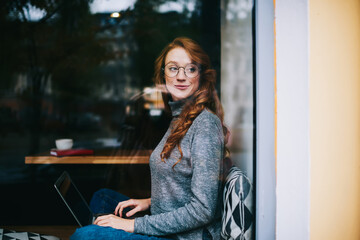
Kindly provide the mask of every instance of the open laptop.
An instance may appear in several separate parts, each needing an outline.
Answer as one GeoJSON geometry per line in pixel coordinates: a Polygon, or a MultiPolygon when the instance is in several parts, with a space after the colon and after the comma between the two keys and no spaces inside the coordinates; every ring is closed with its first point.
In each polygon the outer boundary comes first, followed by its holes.
{"type": "Polygon", "coordinates": [[[85,200],[71,179],[68,173],[65,170],[57,180],[54,185],[55,188],[70,211],[78,223],[81,227],[92,224],[98,215],[93,213],[85,200]]]}

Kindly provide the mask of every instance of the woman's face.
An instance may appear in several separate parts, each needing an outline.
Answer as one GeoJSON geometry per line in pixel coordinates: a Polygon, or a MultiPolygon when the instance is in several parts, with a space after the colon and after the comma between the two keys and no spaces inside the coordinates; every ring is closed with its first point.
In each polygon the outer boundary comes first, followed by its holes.
{"type": "Polygon", "coordinates": [[[191,64],[192,64],[190,57],[186,51],[182,48],[178,47],[173,49],[169,51],[165,59],[165,79],[167,91],[171,94],[173,101],[177,101],[188,97],[194,94],[194,93],[199,87],[200,72],[195,77],[187,77],[193,75],[197,74],[191,74],[197,69],[192,68],[191,64]],[[166,74],[166,70],[175,72],[173,74],[166,74]],[[175,71],[178,70],[177,76],[170,77],[167,75],[173,75],[177,72],[175,71]],[[185,73],[185,67],[187,67],[187,76],[185,73]]]}

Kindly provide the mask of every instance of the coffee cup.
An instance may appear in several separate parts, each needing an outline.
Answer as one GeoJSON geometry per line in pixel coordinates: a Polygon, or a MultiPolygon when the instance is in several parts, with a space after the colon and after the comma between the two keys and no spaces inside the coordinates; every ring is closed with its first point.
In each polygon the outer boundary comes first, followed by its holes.
{"type": "Polygon", "coordinates": [[[73,144],[73,140],[71,139],[58,139],[55,141],[56,147],[59,150],[68,150],[72,148],[73,144]]]}

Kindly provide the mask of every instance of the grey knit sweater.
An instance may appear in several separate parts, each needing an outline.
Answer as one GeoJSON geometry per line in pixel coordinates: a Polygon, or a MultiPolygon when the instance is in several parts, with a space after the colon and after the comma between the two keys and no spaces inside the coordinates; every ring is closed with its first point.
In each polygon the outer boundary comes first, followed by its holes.
{"type": "MultiPolygon", "coordinates": [[[[180,157],[180,153],[177,147],[174,148],[169,158],[165,163],[161,161],[160,154],[170,133],[173,121],[163,138],[153,152],[150,158],[151,180],[152,189],[151,194],[151,215],[149,215],[135,219],[135,233],[159,236],[165,236],[177,239],[189,239],[193,240],[202,239],[204,235],[211,235],[212,239],[220,239],[221,223],[220,213],[221,205],[221,197],[222,191],[220,177],[222,170],[223,149],[224,143],[221,122],[217,116],[205,109],[197,116],[181,142],[181,147],[183,154],[182,160],[172,170],[172,167],[180,157]]],[[[183,107],[185,101],[169,102],[174,119],[179,115],[183,107]]]]}

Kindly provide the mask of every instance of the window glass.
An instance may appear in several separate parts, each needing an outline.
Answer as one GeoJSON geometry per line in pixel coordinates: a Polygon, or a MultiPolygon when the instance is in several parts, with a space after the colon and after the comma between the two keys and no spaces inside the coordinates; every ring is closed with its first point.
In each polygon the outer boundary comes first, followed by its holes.
{"type": "Polygon", "coordinates": [[[252,0],[223,0],[221,4],[222,11],[221,16],[221,100],[224,107],[225,117],[225,121],[229,126],[231,133],[228,146],[230,151],[233,162],[246,173],[249,178],[253,180],[253,137],[254,123],[253,114],[254,110],[253,93],[253,50],[252,45],[253,41],[252,22],[252,14],[253,4],[252,0]]]}
{"type": "Polygon", "coordinates": [[[120,1],[114,0],[40,1],[5,0],[0,8],[0,111],[0,190],[12,197],[3,198],[0,207],[0,225],[43,224],[65,224],[72,220],[65,208],[53,209],[52,203],[61,204],[53,192],[52,184],[63,170],[68,170],[87,200],[93,192],[102,187],[117,189],[136,197],[148,196],[150,187],[149,169],[146,164],[134,165],[109,164],[105,165],[87,164],[25,164],[25,156],[49,155],[51,149],[55,148],[55,139],[70,138],[74,140],[74,148],[87,148],[108,156],[133,156],[141,151],[154,149],[168,127],[170,118],[164,107],[160,93],[155,90],[152,80],[155,60],[164,46],[178,36],[190,37],[198,42],[210,56],[213,67],[217,72],[217,89],[225,110],[225,121],[231,132],[229,146],[232,160],[252,178],[253,158],[253,125],[252,14],[252,0],[134,0],[120,1]],[[31,209],[14,213],[23,203],[24,198],[31,209]]]}

